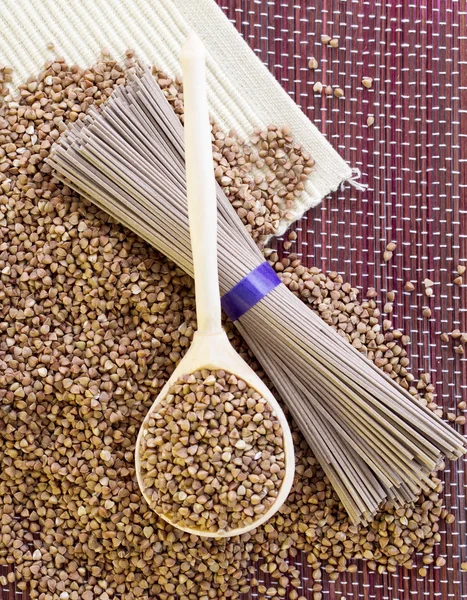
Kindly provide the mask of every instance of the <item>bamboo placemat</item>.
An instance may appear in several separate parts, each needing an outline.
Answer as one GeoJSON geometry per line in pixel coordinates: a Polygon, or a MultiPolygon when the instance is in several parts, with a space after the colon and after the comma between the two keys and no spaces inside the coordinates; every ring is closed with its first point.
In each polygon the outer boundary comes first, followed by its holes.
{"type": "MultiPolygon", "coordinates": [[[[466,145],[467,69],[466,11],[464,2],[407,2],[359,0],[295,0],[217,0],[270,70],[347,161],[360,168],[369,189],[363,193],[351,189],[335,194],[297,223],[298,251],[307,264],[343,273],[348,281],[364,290],[373,285],[382,299],[386,291],[397,290],[393,322],[411,336],[412,373],[431,372],[438,396],[449,410],[467,393],[467,360],[440,343],[439,333],[457,328],[467,331],[467,301],[465,289],[452,285],[452,272],[458,264],[467,264],[466,159],[462,160],[462,145],[466,145]],[[430,303],[433,315],[429,322],[420,315],[424,301],[421,284],[416,295],[403,293],[403,283],[409,279],[420,282],[427,276],[435,282],[435,294],[430,303]],[[346,93],[342,100],[313,95],[312,86],[316,80],[339,85],[346,93]],[[385,263],[381,256],[389,240],[398,243],[392,262],[385,263]],[[320,39],[322,32],[339,38],[339,49],[321,46],[320,39]],[[374,77],[373,89],[367,91],[360,84],[362,75],[374,77]],[[310,71],[307,66],[309,56],[317,57],[320,70],[310,71]],[[375,115],[374,127],[365,127],[368,114],[375,115]]],[[[466,461],[450,465],[446,472],[446,505],[456,516],[456,523],[441,528],[442,541],[438,551],[447,558],[446,566],[430,568],[426,579],[401,569],[395,576],[373,574],[362,561],[356,574],[344,574],[336,583],[328,582],[324,573],[323,600],[459,600],[467,598],[467,574],[460,571],[460,563],[467,560],[465,480],[466,461]]],[[[311,573],[304,562],[296,561],[309,588],[301,592],[311,600],[311,573]]],[[[12,589],[0,591],[0,600],[29,597],[12,589]]]]}
{"type": "MultiPolygon", "coordinates": [[[[467,360],[455,354],[451,345],[441,344],[440,333],[456,328],[467,331],[467,290],[453,284],[453,272],[458,264],[467,264],[467,219],[465,146],[466,142],[467,64],[466,6],[464,2],[325,0],[286,2],[282,0],[219,0],[220,5],[281,83],[348,162],[360,168],[369,189],[364,193],[349,189],[328,198],[321,206],[309,212],[295,228],[298,234],[298,252],[308,265],[343,273],[346,280],[364,290],[373,285],[382,299],[388,290],[397,290],[393,323],[411,337],[411,367],[414,375],[429,371],[436,384],[437,395],[447,409],[454,409],[467,390],[467,360]],[[315,81],[337,84],[346,92],[343,99],[314,94],[312,88],[315,81]],[[432,317],[428,320],[422,316],[422,307],[427,305],[421,282],[427,277],[436,283],[431,301],[432,317]],[[392,260],[384,263],[382,253],[390,240],[398,244],[392,260]],[[321,33],[339,38],[339,49],[322,46],[321,33]],[[403,293],[403,283],[409,279],[419,282],[416,293],[403,293]],[[361,84],[362,75],[374,78],[373,89],[367,90],[361,84]],[[320,69],[312,71],[306,66],[311,55],[317,58],[320,69]],[[367,115],[374,115],[375,123],[369,129],[366,124],[367,115]]],[[[402,569],[394,576],[373,574],[361,561],[357,573],[342,576],[335,584],[324,579],[323,599],[408,600],[458,600],[467,598],[467,573],[460,572],[460,563],[467,560],[466,503],[465,496],[466,462],[458,461],[445,471],[445,503],[456,518],[454,525],[441,524],[442,541],[437,551],[447,559],[446,566],[429,568],[426,579],[402,569]]],[[[301,566],[304,579],[312,577],[305,564],[301,566]]],[[[311,589],[303,594],[312,600],[311,589]]]]}

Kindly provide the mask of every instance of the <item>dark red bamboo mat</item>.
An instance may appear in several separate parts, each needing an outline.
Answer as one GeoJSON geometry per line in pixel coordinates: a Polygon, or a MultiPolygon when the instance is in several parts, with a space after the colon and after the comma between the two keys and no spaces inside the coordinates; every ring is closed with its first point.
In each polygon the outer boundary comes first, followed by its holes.
{"type": "MultiPolygon", "coordinates": [[[[351,166],[360,168],[367,191],[361,192],[349,187],[332,195],[294,226],[298,234],[297,250],[307,265],[341,272],[350,283],[364,290],[375,287],[381,300],[389,290],[396,290],[393,324],[412,337],[410,351],[414,375],[430,371],[439,400],[451,411],[461,399],[467,399],[467,360],[454,353],[452,345],[441,344],[440,333],[457,328],[467,332],[467,292],[452,283],[457,264],[467,265],[466,139],[467,83],[467,10],[465,0],[458,2],[342,0],[240,0],[216,0],[280,82],[351,166]],[[346,92],[343,99],[313,94],[312,87],[316,81],[339,86],[346,92]],[[426,276],[434,282],[435,296],[427,303],[421,283],[426,276]],[[324,47],[320,41],[322,33],[339,38],[339,48],[324,47]],[[388,241],[398,244],[391,262],[383,262],[383,252],[388,241]],[[417,293],[403,293],[403,284],[410,279],[417,284],[417,293]],[[367,90],[361,84],[362,75],[374,78],[373,89],[367,90]],[[312,55],[319,61],[319,69],[311,72],[306,63],[312,55]],[[433,310],[431,319],[423,318],[421,308],[428,305],[433,310]],[[373,127],[365,126],[369,114],[376,118],[373,127]]],[[[456,523],[441,527],[442,541],[437,551],[448,559],[444,568],[430,567],[426,579],[402,569],[394,576],[374,574],[360,561],[357,574],[345,574],[334,584],[323,577],[323,600],[467,600],[467,573],[461,573],[460,563],[467,561],[466,503],[465,499],[466,461],[459,461],[446,469],[445,505],[456,517],[456,523]]],[[[311,570],[297,558],[306,588],[300,592],[308,599],[313,600],[311,570]]],[[[0,599],[28,598],[28,594],[0,589],[0,599]]]]}
{"type": "MultiPolygon", "coordinates": [[[[457,328],[467,332],[467,290],[452,284],[457,264],[467,265],[466,138],[467,35],[465,2],[330,0],[302,1],[218,0],[219,4],[273,74],[351,166],[360,168],[367,189],[364,193],[349,187],[327,198],[319,208],[311,210],[295,227],[298,234],[298,251],[307,265],[344,273],[346,280],[364,290],[373,285],[383,300],[387,291],[397,290],[393,323],[411,337],[411,367],[414,375],[429,371],[436,385],[437,398],[451,411],[467,393],[467,360],[454,353],[452,345],[441,344],[440,333],[457,328]],[[346,92],[343,99],[314,94],[312,88],[316,81],[339,86],[346,92]],[[435,282],[433,296],[428,303],[421,284],[426,277],[435,282]],[[382,256],[387,243],[397,243],[392,261],[385,263],[382,256]],[[322,33],[339,39],[338,49],[321,45],[322,33]],[[416,283],[417,293],[403,293],[403,285],[408,279],[416,283]],[[362,75],[374,78],[372,90],[361,86],[362,75]],[[319,61],[319,68],[312,72],[307,65],[311,55],[319,61]],[[422,317],[423,306],[431,307],[432,318],[422,317]],[[376,119],[372,128],[365,125],[369,114],[376,119]]],[[[394,576],[374,574],[361,562],[357,573],[345,575],[335,584],[324,579],[323,599],[432,600],[467,599],[467,573],[460,572],[460,563],[467,560],[465,483],[467,462],[458,461],[445,471],[445,503],[456,518],[454,525],[441,525],[442,541],[437,551],[447,559],[446,566],[430,568],[426,579],[402,569],[394,576]]],[[[300,568],[310,584],[311,573],[305,564],[300,568]]],[[[313,592],[304,590],[305,597],[313,599],[313,592]]]]}

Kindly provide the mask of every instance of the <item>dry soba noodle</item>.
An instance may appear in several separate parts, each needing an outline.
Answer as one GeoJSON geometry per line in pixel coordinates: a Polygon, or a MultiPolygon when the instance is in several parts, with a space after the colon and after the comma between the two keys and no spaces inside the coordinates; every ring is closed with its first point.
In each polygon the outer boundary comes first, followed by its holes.
{"type": "MultiPolygon", "coordinates": [[[[421,487],[426,490],[433,486],[427,475],[436,469],[443,457],[456,458],[463,454],[463,438],[370,362],[281,284],[239,319],[236,325],[281,395],[354,522],[369,519],[383,500],[392,499],[396,504],[415,499],[421,487]]],[[[192,275],[192,267],[187,210],[182,126],[151,74],[140,69],[126,86],[118,88],[101,111],[92,108],[84,121],[74,124],[55,147],[49,160],[58,177],[133,231],[192,275]]],[[[222,191],[218,187],[219,269],[221,292],[225,293],[265,260],[222,191]]]]}

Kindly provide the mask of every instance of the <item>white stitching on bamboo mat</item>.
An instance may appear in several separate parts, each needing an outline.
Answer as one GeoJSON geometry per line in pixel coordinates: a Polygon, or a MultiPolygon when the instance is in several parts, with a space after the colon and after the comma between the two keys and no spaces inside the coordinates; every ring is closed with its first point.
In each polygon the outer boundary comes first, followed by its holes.
{"type": "MultiPolygon", "coordinates": [[[[451,139],[459,124],[458,71],[467,61],[461,61],[445,16],[434,6],[432,23],[427,17],[426,8],[418,3],[410,3],[413,18],[398,19],[389,12],[390,7],[401,10],[403,2],[331,2],[327,11],[319,1],[312,6],[296,5],[297,18],[293,21],[271,11],[271,2],[254,0],[245,2],[239,17],[249,39],[262,59],[273,65],[276,77],[286,86],[293,71],[294,97],[307,107],[308,113],[321,130],[327,131],[342,154],[349,162],[372,173],[369,190],[354,201],[346,194],[340,194],[305,216],[296,226],[296,232],[308,232],[308,238],[296,250],[307,262],[331,270],[344,271],[348,279],[364,287],[376,286],[382,295],[393,288],[399,290],[394,307],[394,323],[415,339],[410,352],[418,373],[429,370],[437,381],[446,380],[437,390],[446,407],[451,409],[464,397],[467,385],[462,383],[467,358],[460,358],[439,345],[439,325],[420,317],[425,298],[422,287],[414,296],[403,292],[403,285],[408,279],[421,282],[425,276],[439,282],[444,277],[443,290],[439,284],[431,306],[433,314],[443,315],[438,321],[446,331],[467,328],[467,307],[461,307],[460,289],[452,283],[452,271],[467,255],[466,235],[460,232],[460,220],[452,218],[455,211],[465,220],[465,212],[459,208],[459,195],[454,192],[449,175],[460,175],[452,160],[460,145],[451,139]],[[313,95],[313,82],[329,78],[345,90],[344,109],[336,107],[334,98],[323,100],[313,95]],[[421,60],[433,51],[434,43],[441,52],[444,38],[450,46],[450,55],[433,56],[433,69],[426,72],[440,79],[432,90],[422,86],[426,79],[421,60]],[[422,234],[417,220],[430,212],[432,219],[444,220],[447,235],[441,241],[439,233],[428,241],[426,225],[422,223],[422,234]],[[397,47],[392,58],[403,65],[399,70],[400,80],[391,85],[391,77],[396,68],[386,60],[393,50],[388,39],[389,32],[404,31],[404,43],[397,47]],[[258,42],[268,39],[266,22],[274,24],[280,23],[281,55],[258,42]],[[410,232],[397,249],[392,263],[382,262],[382,252],[393,234],[400,236],[408,227],[410,232]],[[341,47],[330,52],[320,44],[321,32],[339,37],[341,47]],[[426,128],[433,128],[430,140],[414,118],[415,110],[425,115],[426,128]],[[321,69],[311,73],[304,64],[303,56],[316,56],[321,69]],[[359,261],[348,241],[351,231],[362,244],[359,261]],[[374,83],[372,90],[363,90],[360,81],[363,74],[372,75],[374,83]],[[418,161],[426,161],[429,152],[433,162],[424,169],[417,168],[414,151],[419,153],[418,161]],[[454,363],[456,381],[446,382],[447,365],[454,363]],[[367,114],[375,114],[375,125],[369,130],[364,124],[367,114]],[[401,111],[406,100],[411,108],[395,120],[392,110],[401,111]],[[287,57],[294,71],[275,67],[287,57]],[[367,139],[360,157],[353,142],[367,139]],[[436,247],[447,249],[446,262],[442,264],[436,247]],[[448,121],[446,143],[439,134],[448,121]],[[298,36],[302,60],[295,60],[298,36]],[[304,36],[295,32],[302,24],[306,24],[304,36]],[[251,21],[258,18],[257,5],[262,17],[259,25],[251,21]],[[361,7],[356,18],[352,4],[361,7]],[[425,188],[427,176],[432,181],[430,189],[425,188]],[[361,50],[366,46],[372,50],[366,56],[361,50]],[[370,221],[364,222],[362,206],[370,221]],[[371,278],[365,270],[369,268],[374,272],[371,278]],[[442,215],[440,202],[446,203],[442,215]],[[432,39],[427,32],[432,27],[432,39]],[[410,158],[404,167],[404,157],[410,158]],[[359,227],[363,235],[356,236],[359,227]]],[[[454,596],[448,585],[461,585],[459,566],[466,558],[465,495],[457,477],[465,472],[465,464],[447,465],[446,474],[451,477],[446,488],[446,502],[456,516],[458,531],[442,526],[442,553],[452,552],[454,539],[458,538],[461,556],[456,558],[457,570],[448,566],[442,573],[441,581],[447,598],[454,596]]],[[[410,582],[413,574],[386,578],[386,586],[376,585],[373,592],[362,581],[363,573],[361,569],[354,577],[343,576],[336,586],[324,585],[323,598],[329,598],[332,589],[348,598],[406,600],[404,582],[410,582]]],[[[433,578],[427,577],[423,597],[430,597],[433,578]]],[[[313,598],[310,581],[307,597],[313,598]]],[[[467,588],[460,596],[467,599],[467,588]]],[[[415,581],[424,581],[414,573],[415,581]]]]}

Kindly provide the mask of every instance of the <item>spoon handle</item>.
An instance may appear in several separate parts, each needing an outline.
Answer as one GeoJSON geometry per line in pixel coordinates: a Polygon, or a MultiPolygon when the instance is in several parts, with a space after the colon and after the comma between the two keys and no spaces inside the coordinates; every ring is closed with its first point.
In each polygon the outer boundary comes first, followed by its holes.
{"type": "Polygon", "coordinates": [[[215,182],[213,170],[212,148],[206,87],[205,58],[204,46],[196,34],[191,32],[184,43],[181,53],[184,93],[184,129],[188,211],[194,270],[198,332],[211,334],[222,331],[217,258],[217,211],[215,182]]]}

